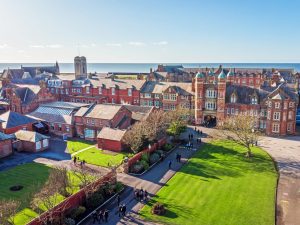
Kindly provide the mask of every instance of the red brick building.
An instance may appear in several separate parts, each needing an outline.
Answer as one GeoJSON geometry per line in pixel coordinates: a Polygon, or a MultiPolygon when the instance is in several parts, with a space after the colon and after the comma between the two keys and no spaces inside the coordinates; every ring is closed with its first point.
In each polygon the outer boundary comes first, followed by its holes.
{"type": "Polygon", "coordinates": [[[31,118],[15,112],[9,111],[6,112],[0,115],[0,132],[2,132],[6,134],[12,134],[18,131],[19,130],[25,130],[32,131],[33,129],[33,124],[37,122],[37,121],[31,118]]]}
{"type": "Polygon", "coordinates": [[[96,140],[98,134],[103,127],[108,127],[113,128],[124,129],[128,128],[131,124],[132,112],[128,110],[125,106],[120,105],[98,104],[90,107],[82,107],[74,116],[76,133],[78,137],[84,138],[90,140],[96,140]]]}
{"type": "Polygon", "coordinates": [[[0,158],[1,158],[11,155],[13,153],[12,146],[12,136],[5,134],[1,132],[0,133],[0,158]]]}
{"type": "Polygon", "coordinates": [[[97,137],[97,140],[98,148],[105,150],[120,152],[124,149],[124,144],[122,141],[123,138],[126,132],[126,130],[114,129],[108,127],[104,127],[99,133],[97,137]]]}
{"type": "Polygon", "coordinates": [[[194,85],[195,85],[195,106],[195,120],[196,124],[203,124],[211,126],[221,122],[226,117],[239,114],[247,114],[257,118],[257,128],[261,129],[268,135],[283,135],[295,133],[296,119],[296,110],[298,103],[298,96],[295,88],[293,75],[287,70],[279,70],[247,69],[232,70],[220,68],[217,70],[207,69],[200,71],[196,74],[194,85]]]}

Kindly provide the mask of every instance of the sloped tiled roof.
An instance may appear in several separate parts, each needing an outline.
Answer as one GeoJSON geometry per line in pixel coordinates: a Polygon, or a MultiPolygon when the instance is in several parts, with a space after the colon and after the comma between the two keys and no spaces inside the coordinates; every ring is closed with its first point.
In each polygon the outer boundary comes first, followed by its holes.
{"type": "Polygon", "coordinates": [[[113,119],[114,117],[119,111],[123,106],[119,105],[100,104],[98,104],[91,107],[83,114],[81,110],[79,110],[76,114],[75,112],[75,116],[82,116],[90,118],[106,119],[107,120],[113,119]]]}
{"type": "Polygon", "coordinates": [[[173,87],[177,90],[175,91],[183,95],[194,95],[194,93],[192,90],[192,85],[191,83],[173,82],[161,82],[151,81],[147,81],[147,82],[144,86],[141,91],[143,93],[154,93],[160,94],[170,87],[173,87]]]}
{"type": "Polygon", "coordinates": [[[35,111],[28,114],[27,115],[27,116],[33,119],[41,121],[44,121],[48,123],[59,123],[71,125],[72,123],[72,116],[70,115],[63,115],[48,113],[44,113],[35,111]]]}
{"type": "Polygon", "coordinates": [[[124,105],[124,107],[128,109],[128,110],[132,112],[132,119],[137,121],[141,121],[146,119],[149,116],[150,112],[155,108],[153,107],[145,106],[129,105],[124,105]]]}
{"type": "Polygon", "coordinates": [[[2,122],[2,126],[4,129],[11,128],[27,124],[36,122],[37,121],[27,116],[25,116],[21,114],[15,112],[9,111],[6,112],[0,115],[0,120],[4,121],[6,122],[2,122]]]}
{"type": "Polygon", "coordinates": [[[50,137],[43,135],[37,132],[30,131],[24,130],[20,130],[18,131],[14,134],[15,138],[19,140],[31,142],[35,143],[41,141],[45,139],[49,139],[50,137]]]}
{"type": "Polygon", "coordinates": [[[126,130],[114,129],[108,127],[104,127],[99,133],[97,137],[98,138],[104,139],[117,141],[121,141],[124,136],[126,132],[126,130]]]}

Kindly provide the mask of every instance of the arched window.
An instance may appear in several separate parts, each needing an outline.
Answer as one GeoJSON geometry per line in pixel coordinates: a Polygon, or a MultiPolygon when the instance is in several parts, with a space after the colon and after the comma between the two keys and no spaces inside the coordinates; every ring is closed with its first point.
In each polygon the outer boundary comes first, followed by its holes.
{"type": "Polygon", "coordinates": [[[236,94],[232,94],[231,97],[231,103],[236,103],[237,99],[236,94]]]}
{"type": "Polygon", "coordinates": [[[258,103],[257,98],[257,96],[252,96],[251,99],[251,104],[257,104],[258,103]]]}

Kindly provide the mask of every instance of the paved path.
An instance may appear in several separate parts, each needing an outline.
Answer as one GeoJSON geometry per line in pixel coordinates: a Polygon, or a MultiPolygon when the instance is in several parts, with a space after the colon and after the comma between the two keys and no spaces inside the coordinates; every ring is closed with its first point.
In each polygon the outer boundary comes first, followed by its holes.
{"type": "Polygon", "coordinates": [[[93,144],[92,146],[90,146],[86,148],[80,150],[71,154],[71,158],[72,157],[82,152],[95,147],[93,144]]]}
{"type": "Polygon", "coordinates": [[[264,137],[259,145],[269,153],[274,159],[277,162],[280,174],[278,186],[277,199],[277,225],[300,225],[300,136],[293,136],[295,137],[279,138],[264,137]]]}
{"type": "MultiPolygon", "coordinates": [[[[137,177],[122,173],[118,173],[118,180],[122,182],[128,186],[126,190],[121,196],[121,203],[125,203],[127,208],[127,215],[123,218],[119,218],[117,214],[117,204],[118,203],[114,202],[107,207],[110,211],[109,222],[104,224],[114,225],[117,224],[146,224],[150,225],[154,223],[139,220],[138,215],[138,211],[143,207],[144,203],[135,200],[133,194],[135,188],[147,190],[150,195],[150,197],[155,195],[159,190],[183,165],[192,155],[196,150],[187,150],[181,147],[178,147],[162,162],[153,167],[150,171],[141,176],[137,177]],[[182,162],[178,164],[175,160],[177,152],[182,155],[182,162]],[[172,166],[170,170],[168,164],[171,159],[172,161],[172,166]]],[[[86,225],[93,224],[91,219],[82,224],[86,225]]],[[[188,132],[193,132],[190,128],[188,132]]],[[[187,133],[185,134],[187,137],[187,133]]]]}

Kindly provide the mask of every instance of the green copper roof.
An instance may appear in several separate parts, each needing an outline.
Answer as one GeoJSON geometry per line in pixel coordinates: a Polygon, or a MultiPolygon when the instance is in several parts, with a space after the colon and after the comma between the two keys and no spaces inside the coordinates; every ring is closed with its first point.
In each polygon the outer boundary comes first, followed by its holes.
{"type": "Polygon", "coordinates": [[[204,74],[200,72],[199,71],[196,75],[196,78],[204,78],[204,74]]]}
{"type": "Polygon", "coordinates": [[[234,72],[230,69],[227,75],[227,77],[232,76],[234,76],[234,72]]]}
{"type": "Polygon", "coordinates": [[[226,78],[226,74],[224,73],[223,68],[218,76],[219,79],[225,79],[226,78]]]}

